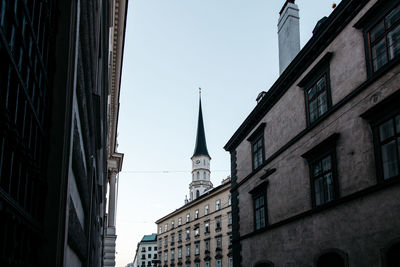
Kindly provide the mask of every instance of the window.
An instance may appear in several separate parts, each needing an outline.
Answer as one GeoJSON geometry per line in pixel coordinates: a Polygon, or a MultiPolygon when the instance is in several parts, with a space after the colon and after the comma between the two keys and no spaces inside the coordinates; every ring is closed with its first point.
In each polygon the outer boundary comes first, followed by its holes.
{"type": "Polygon", "coordinates": [[[190,229],[186,229],[186,240],[189,240],[190,238],[190,229]]]}
{"type": "Polygon", "coordinates": [[[216,259],[216,267],[222,267],[222,260],[218,259],[217,261],[216,259]]]}
{"type": "Polygon", "coordinates": [[[216,227],[216,231],[222,230],[221,229],[221,216],[217,216],[219,217],[215,217],[216,227]]]}
{"type": "Polygon", "coordinates": [[[209,223],[210,225],[209,221],[206,221],[204,224],[204,233],[210,233],[210,232],[209,223]]]}
{"type": "Polygon", "coordinates": [[[200,253],[200,243],[198,242],[196,243],[195,244],[195,255],[199,255],[200,253]]]}
{"type": "Polygon", "coordinates": [[[170,239],[171,245],[174,245],[175,239],[175,234],[171,234],[171,241],[170,239]]]}
{"type": "Polygon", "coordinates": [[[179,217],[178,220],[178,226],[182,225],[182,217],[179,217]]]}
{"type": "Polygon", "coordinates": [[[198,181],[200,178],[200,173],[198,171],[196,175],[198,176],[196,176],[198,181]]]}
{"type": "Polygon", "coordinates": [[[178,259],[181,259],[182,257],[182,247],[178,247],[178,259]]]}
{"type": "Polygon", "coordinates": [[[306,100],[307,120],[309,124],[311,124],[324,114],[326,113],[330,105],[330,93],[328,89],[327,73],[323,73],[318,79],[317,81],[308,86],[305,92],[306,96],[306,100]]]}
{"type": "Polygon", "coordinates": [[[151,258],[151,254],[148,254],[148,258],[151,258]]]}
{"type": "Polygon", "coordinates": [[[157,251],[157,247],[155,245],[154,250],[155,251],[157,251]]]}
{"type": "Polygon", "coordinates": [[[205,251],[207,254],[210,250],[210,242],[208,238],[206,241],[205,239],[205,251]]]}
{"type": "Polygon", "coordinates": [[[178,242],[182,242],[182,231],[178,231],[178,242]]]}
{"type": "Polygon", "coordinates": [[[174,221],[171,221],[171,229],[174,229],[174,221]]]}
{"type": "Polygon", "coordinates": [[[162,232],[162,228],[163,227],[159,226],[159,234],[163,233],[162,232]]]}
{"type": "Polygon", "coordinates": [[[398,5],[392,9],[378,22],[368,31],[369,54],[371,63],[372,71],[375,72],[392,60],[400,55],[400,5],[398,5]]]}
{"type": "Polygon", "coordinates": [[[190,245],[186,245],[186,256],[190,256],[190,245]]]}
{"type": "Polygon", "coordinates": [[[232,234],[229,234],[228,237],[228,247],[231,247],[232,245],[232,234]]]}
{"type": "Polygon", "coordinates": [[[167,232],[168,230],[168,224],[165,224],[164,228],[164,232],[167,232]]]}
{"type": "Polygon", "coordinates": [[[197,225],[196,227],[195,225],[194,231],[195,237],[196,237],[200,236],[200,232],[199,225],[197,225]]]}
{"type": "Polygon", "coordinates": [[[161,249],[162,244],[162,240],[161,237],[158,241],[158,245],[161,249]]]}
{"type": "Polygon", "coordinates": [[[378,125],[377,130],[378,138],[378,146],[380,162],[380,167],[382,174],[383,179],[387,179],[399,176],[400,170],[400,114],[396,114],[387,120],[382,123],[378,125]]]}
{"type": "Polygon", "coordinates": [[[221,206],[221,201],[220,200],[216,200],[215,208],[216,206],[215,210],[217,211],[220,210],[221,206]]]}
{"type": "Polygon", "coordinates": [[[186,267],[190,267],[190,264],[186,264],[186,267]]]}
{"type": "Polygon", "coordinates": [[[315,206],[319,206],[323,204],[327,203],[331,201],[335,198],[334,179],[333,175],[334,171],[333,172],[334,161],[333,163],[334,157],[333,153],[327,155],[314,161],[310,164],[310,168],[312,183],[313,187],[314,201],[315,206]]]}
{"type": "Polygon", "coordinates": [[[317,261],[317,267],[328,267],[332,266],[339,267],[344,267],[345,265],[345,260],[342,256],[337,253],[333,252],[329,252],[320,256],[317,261]]]}
{"type": "Polygon", "coordinates": [[[228,199],[228,205],[231,205],[231,194],[229,194],[228,199]]]}
{"type": "Polygon", "coordinates": [[[208,215],[209,213],[209,205],[206,205],[204,211],[205,209],[204,214],[204,215],[208,215]]]}
{"type": "Polygon", "coordinates": [[[168,258],[168,253],[166,250],[164,253],[164,262],[167,262],[168,258]]]}
{"type": "Polygon", "coordinates": [[[200,267],[200,265],[197,261],[195,264],[195,267],[200,267]]]}
{"type": "Polygon", "coordinates": [[[152,249],[152,247],[148,247],[148,251],[151,251],[152,249]]]}
{"type": "Polygon", "coordinates": [[[216,237],[216,247],[217,249],[221,249],[222,247],[222,237],[220,236],[218,237],[216,237]]]}
{"type": "Polygon", "coordinates": [[[206,180],[207,178],[205,170],[203,173],[203,179],[206,180]]]}
{"type": "Polygon", "coordinates": [[[205,267],[210,267],[210,262],[208,261],[205,262],[205,267]]]}
{"type": "Polygon", "coordinates": [[[186,223],[190,222],[190,213],[187,213],[186,218],[186,223]]]}
{"type": "Polygon", "coordinates": [[[199,217],[199,210],[195,210],[195,216],[194,214],[195,219],[198,219],[199,217]]]}
{"type": "Polygon", "coordinates": [[[336,142],[339,137],[339,133],[334,133],[309,151],[302,155],[302,157],[307,159],[309,164],[309,169],[311,189],[311,198],[313,207],[320,206],[333,200],[338,197],[337,186],[336,155],[336,142]]]}
{"type": "Polygon", "coordinates": [[[174,260],[175,256],[175,249],[171,249],[171,260],[174,260]]]}
{"type": "Polygon", "coordinates": [[[228,265],[229,267],[233,267],[233,261],[232,257],[229,257],[228,265]]]}
{"type": "Polygon", "coordinates": [[[254,216],[255,230],[257,230],[265,227],[266,225],[265,206],[265,190],[261,190],[261,191],[253,195],[254,211],[254,216]]]}
{"type": "Polygon", "coordinates": [[[200,194],[199,190],[196,190],[196,197],[197,199],[200,195],[200,194]]]}
{"type": "Polygon", "coordinates": [[[264,160],[264,146],[263,135],[261,135],[251,144],[252,148],[252,154],[253,170],[254,170],[261,166],[264,160]]]}
{"type": "Polygon", "coordinates": [[[230,211],[228,214],[228,226],[232,224],[232,214],[230,211]]]}
{"type": "Polygon", "coordinates": [[[168,237],[166,237],[168,236],[164,237],[164,245],[165,247],[168,246],[168,237]]]}

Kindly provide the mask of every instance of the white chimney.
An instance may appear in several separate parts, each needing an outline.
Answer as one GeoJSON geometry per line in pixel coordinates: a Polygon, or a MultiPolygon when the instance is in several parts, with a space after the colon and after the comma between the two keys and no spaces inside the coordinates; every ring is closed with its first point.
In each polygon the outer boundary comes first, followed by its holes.
{"type": "Polygon", "coordinates": [[[299,20],[299,10],[297,5],[295,4],[295,0],[286,0],[284,5],[280,12],[280,15],[278,23],[279,54],[279,61],[280,75],[282,73],[295,57],[300,50],[300,43],[299,20]]]}

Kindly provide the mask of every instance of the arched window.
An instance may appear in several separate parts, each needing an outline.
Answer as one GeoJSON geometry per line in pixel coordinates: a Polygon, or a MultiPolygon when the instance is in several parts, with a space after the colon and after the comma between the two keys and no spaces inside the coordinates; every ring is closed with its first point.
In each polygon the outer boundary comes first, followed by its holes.
{"type": "Polygon", "coordinates": [[[319,257],[317,261],[317,267],[345,267],[345,260],[343,256],[335,252],[327,252],[319,257]]]}
{"type": "Polygon", "coordinates": [[[203,172],[203,179],[206,180],[206,172],[203,172]]]}
{"type": "Polygon", "coordinates": [[[274,266],[273,263],[269,262],[259,262],[261,263],[257,263],[254,267],[272,267],[274,266]]]}
{"type": "Polygon", "coordinates": [[[197,179],[198,181],[200,177],[200,173],[198,172],[197,172],[197,179]]]}
{"type": "Polygon", "coordinates": [[[197,199],[200,195],[200,194],[199,190],[196,190],[196,197],[197,199]]]}
{"type": "Polygon", "coordinates": [[[398,242],[390,247],[386,252],[386,256],[385,254],[386,260],[386,267],[396,267],[400,266],[400,242],[398,242]]]}

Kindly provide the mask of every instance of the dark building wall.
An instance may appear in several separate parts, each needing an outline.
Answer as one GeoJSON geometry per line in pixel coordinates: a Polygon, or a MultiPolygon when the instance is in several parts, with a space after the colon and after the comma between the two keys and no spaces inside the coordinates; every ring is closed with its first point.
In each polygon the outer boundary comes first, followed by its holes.
{"type": "Polygon", "coordinates": [[[315,34],[245,121],[224,148],[231,152],[232,166],[232,193],[234,266],[254,266],[258,263],[272,263],[276,266],[316,266],[317,258],[325,252],[335,251],[344,256],[346,266],[390,266],[385,261],[385,248],[400,238],[399,219],[400,201],[396,197],[399,193],[399,175],[386,180],[382,179],[382,173],[376,139],[377,135],[371,113],[382,118],[391,114],[398,114],[400,74],[399,58],[395,58],[379,71],[372,73],[369,65],[367,36],[368,27],[373,26],[375,19],[381,17],[395,6],[396,1],[349,1],[341,3],[323,26],[324,30],[315,34]],[[333,200],[322,205],[316,205],[311,169],[312,158],[330,151],[334,151],[335,175],[333,200]],[[314,123],[308,122],[306,97],[307,83],[323,73],[327,73],[330,97],[327,113],[314,123]],[[253,199],[255,191],[262,191],[265,196],[266,226],[256,230],[255,221],[255,206],[253,199]],[[263,137],[264,153],[261,166],[252,170],[252,140],[259,132],[263,137]]]}
{"type": "Polygon", "coordinates": [[[109,81],[108,57],[110,11],[109,1],[26,1],[19,0],[0,2],[1,99],[0,162],[0,218],[0,266],[49,266],[68,266],[80,263],[84,266],[102,266],[106,187],[107,181],[107,101],[109,81]]]}

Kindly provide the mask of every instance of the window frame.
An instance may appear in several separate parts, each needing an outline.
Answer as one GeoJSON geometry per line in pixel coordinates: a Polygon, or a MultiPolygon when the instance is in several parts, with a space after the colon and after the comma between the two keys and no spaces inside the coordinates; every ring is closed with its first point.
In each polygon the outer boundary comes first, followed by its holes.
{"type": "Polygon", "coordinates": [[[266,205],[267,196],[266,187],[262,188],[263,189],[258,190],[252,194],[253,210],[253,217],[254,229],[255,231],[263,229],[267,226],[267,203],[266,205]],[[257,228],[257,219],[256,215],[258,210],[260,210],[263,209],[264,211],[264,225],[257,228]],[[264,203],[262,207],[256,208],[256,199],[261,198],[259,197],[263,197],[264,203]]]}
{"type": "Polygon", "coordinates": [[[252,170],[255,171],[261,169],[265,161],[265,155],[266,151],[265,149],[265,145],[264,130],[266,125],[265,121],[258,126],[258,127],[246,140],[250,142],[251,148],[251,158],[252,170]],[[261,155],[262,157],[261,162],[259,165],[255,166],[254,156],[260,149],[261,151],[261,155]],[[261,138],[261,147],[256,150],[258,151],[254,151],[254,146],[261,138]]]}
{"type": "Polygon", "coordinates": [[[309,151],[301,156],[306,159],[308,163],[309,177],[310,181],[311,199],[312,208],[317,208],[322,207],[338,199],[340,195],[339,192],[339,184],[338,180],[339,178],[338,174],[336,150],[337,142],[339,135],[338,133],[334,133],[324,140],[315,146],[309,151]],[[329,155],[331,156],[331,166],[333,189],[333,199],[329,201],[316,205],[316,199],[315,184],[314,182],[315,178],[312,172],[312,168],[315,163],[322,160],[329,155]]]}
{"type": "MultiPolygon", "coordinates": [[[[400,55],[395,57],[391,60],[389,59],[387,41],[387,33],[389,32],[384,25],[385,30],[381,37],[384,36],[385,42],[386,56],[387,62],[375,71],[373,67],[372,50],[370,39],[370,34],[371,30],[384,20],[387,15],[400,5],[394,1],[392,2],[382,3],[378,3],[370,9],[370,11],[366,13],[366,18],[360,19],[364,21],[355,25],[358,28],[364,27],[363,28],[364,44],[367,69],[367,73],[368,77],[372,77],[379,74],[387,71],[391,67],[397,64],[400,60],[400,55]],[[368,19],[368,22],[363,22],[368,19]]],[[[400,25],[400,20],[391,27],[392,31],[395,27],[400,25]]],[[[376,45],[378,39],[380,40],[383,38],[379,38],[374,41],[376,45]]]]}
{"type": "MultiPolygon", "coordinates": [[[[329,68],[326,69],[320,73],[316,74],[315,78],[310,81],[304,88],[305,101],[306,107],[306,117],[307,127],[311,126],[312,125],[319,121],[321,117],[328,113],[332,106],[331,89],[330,85],[329,72],[329,68]],[[325,79],[325,89],[322,91],[326,92],[326,111],[320,115],[318,111],[318,107],[317,105],[317,110],[318,114],[315,120],[311,121],[310,104],[310,99],[308,93],[308,91],[312,88],[317,86],[317,83],[324,77],[325,79]]],[[[311,100],[317,100],[317,104],[319,96],[324,92],[321,91],[320,93],[316,92],[315,97],[311,100]]]]}

